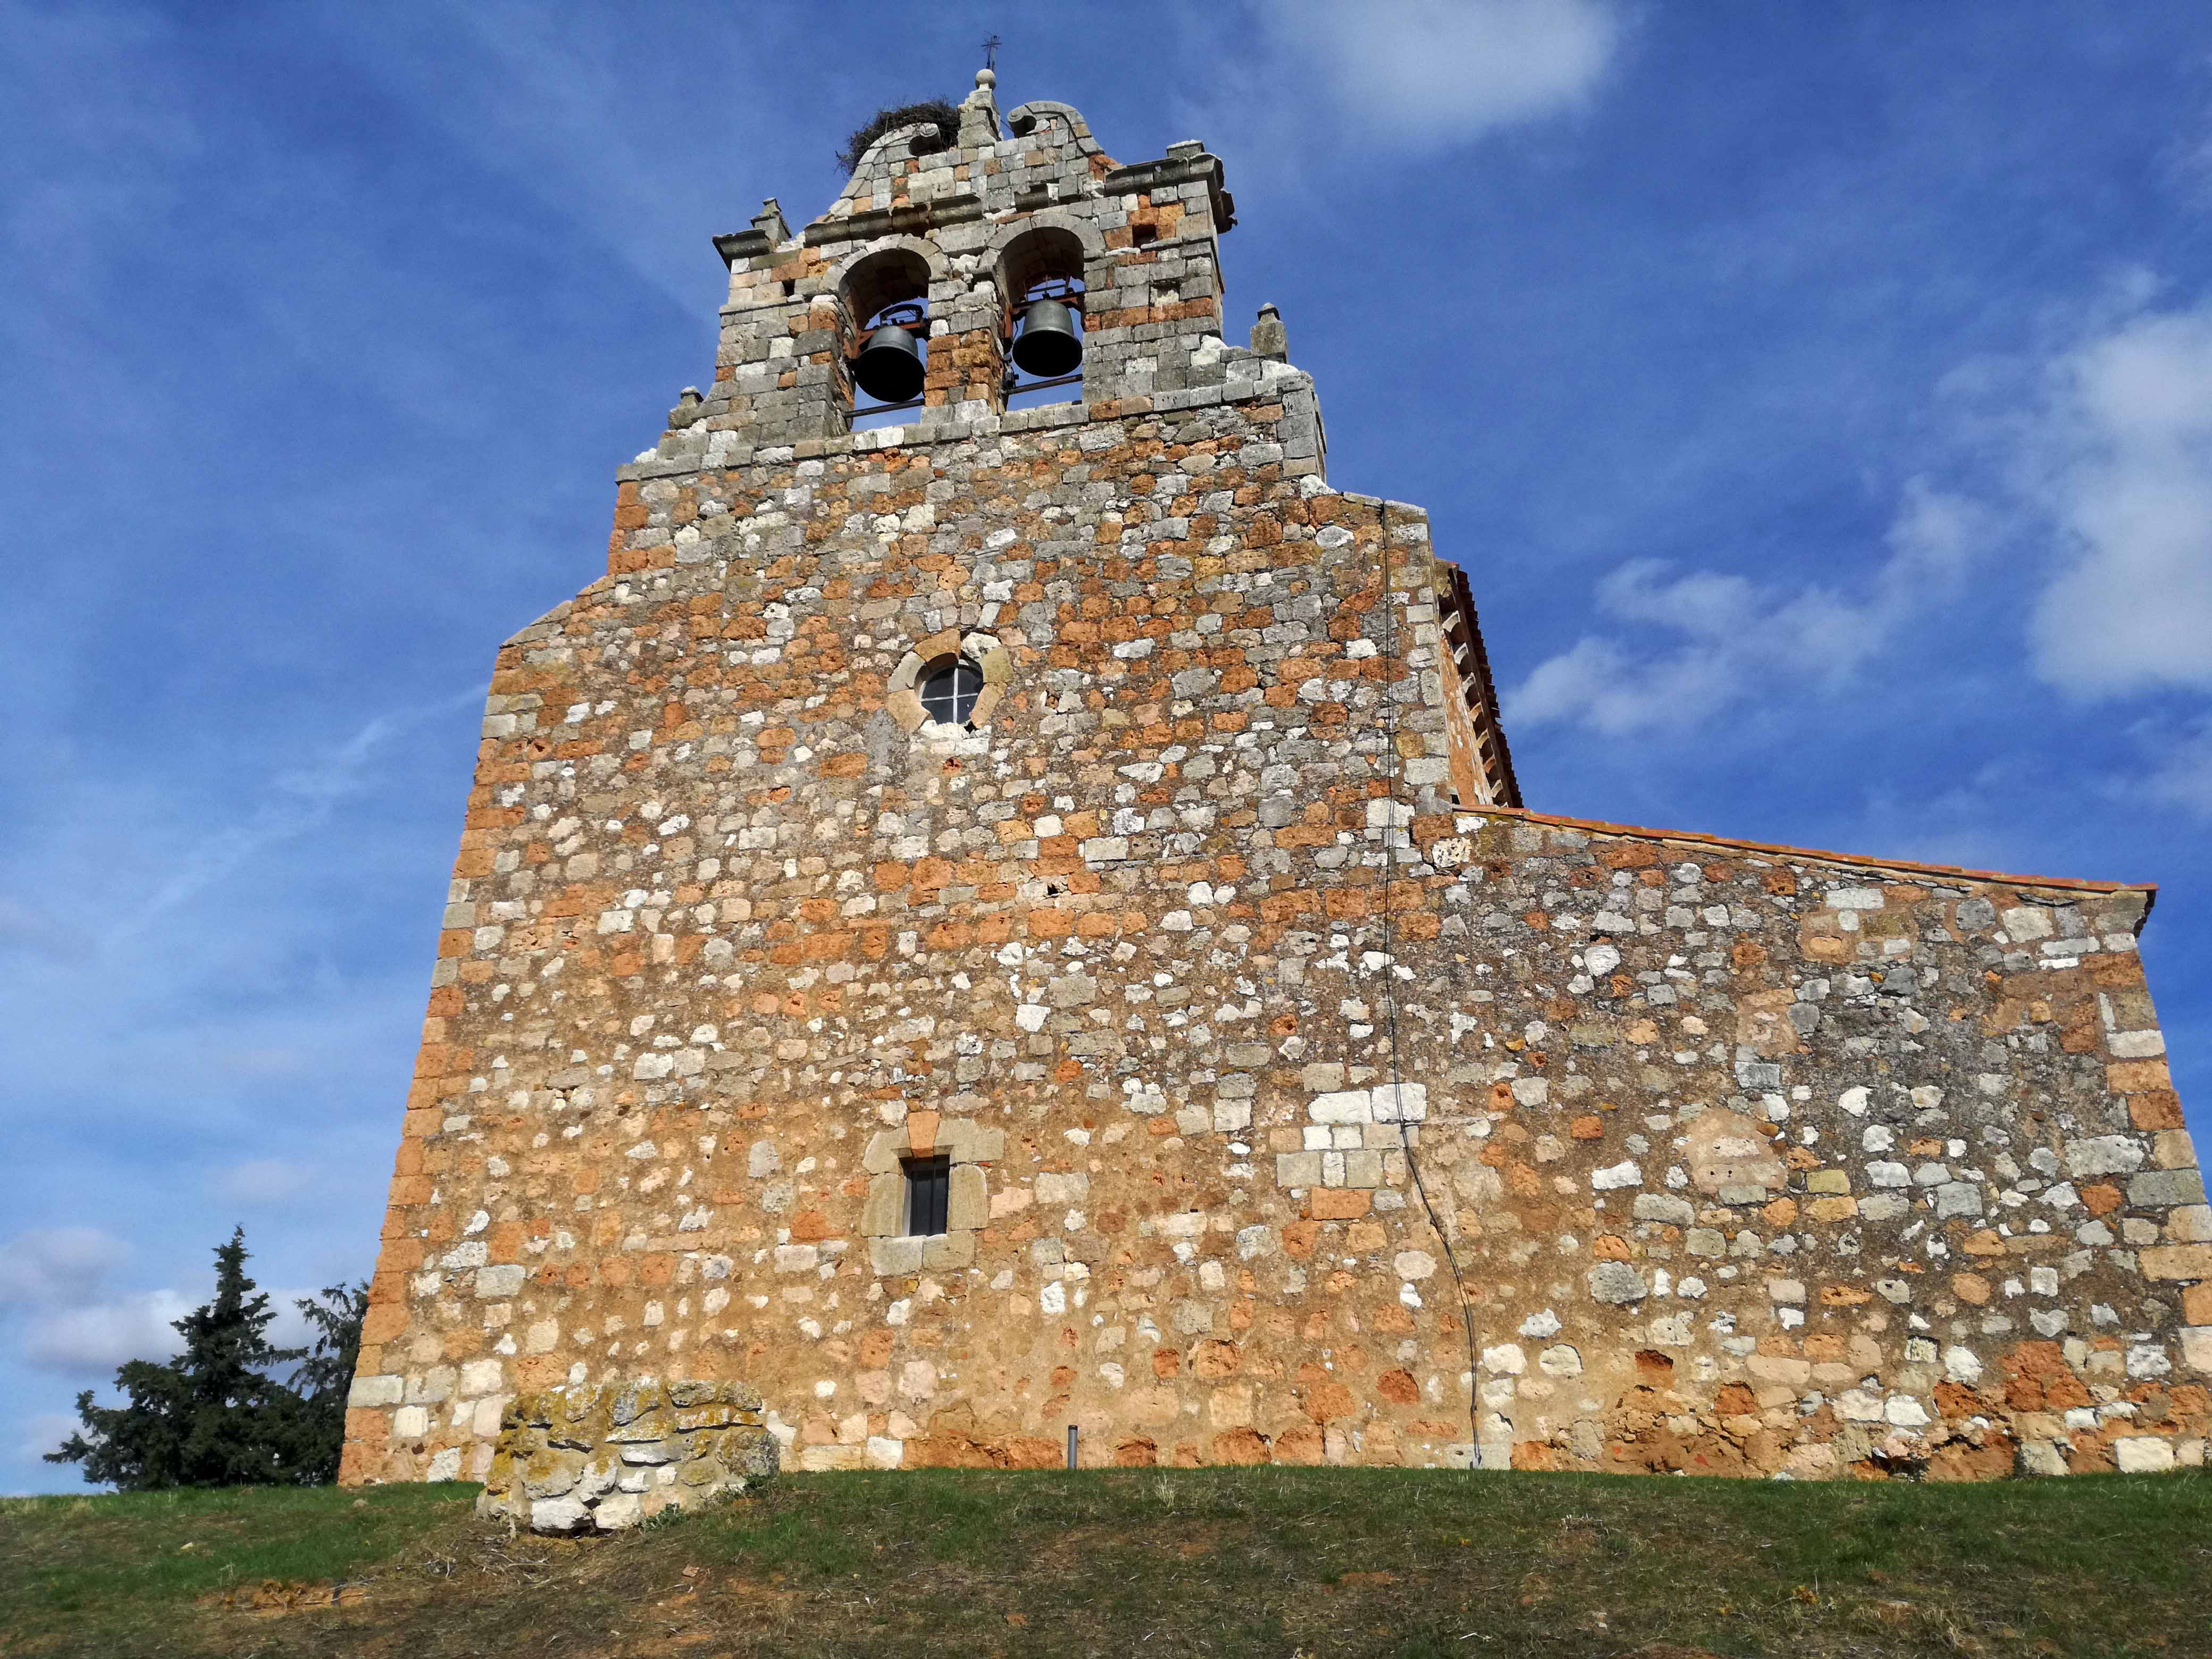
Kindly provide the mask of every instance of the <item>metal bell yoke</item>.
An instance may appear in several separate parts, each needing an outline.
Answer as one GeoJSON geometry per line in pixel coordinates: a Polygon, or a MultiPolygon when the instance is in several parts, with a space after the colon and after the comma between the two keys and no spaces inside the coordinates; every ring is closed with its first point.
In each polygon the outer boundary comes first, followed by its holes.
{"type": "Polygon", "coordinates": [[[1040,379],[1054,379],[1073,373],[1081,363],[1083,353],[1081,336],[1071,307],[1060,299],[1042,298],[1030,301],[1023,313],[1019,332],[1012,346],[1012,356],[1018,368],[1040,379]]]}

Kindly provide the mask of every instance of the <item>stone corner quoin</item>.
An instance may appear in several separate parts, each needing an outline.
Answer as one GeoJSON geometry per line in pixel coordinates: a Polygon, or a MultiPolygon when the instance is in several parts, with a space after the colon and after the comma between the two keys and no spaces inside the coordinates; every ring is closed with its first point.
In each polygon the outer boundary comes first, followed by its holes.
{"type": "Polygon", "coordinates": [[[915,128],[881,139],[825,216],[793,233],[775,204],[718,244],[731,269],[714,380],[619,477],[607,574],[499,653],[347,1421],[346,1481],[483,1479],[514,1397],[556,1389],[746,1382],[788,1468],[1057,1465],[1073,1425],[1085,1464],[1343,1463],[1959,1478],[2198,1464],[2212,1413],[2212,1220],[2136,950],[2148,889],[1956,871],[1557,818],[1521,806],[1465,574],[1434,556],[1419,510],[1329,488],[1317,402],[1271,313],[1243,348],[1224,341],[1218,240],[1234,220],[1219,162],[1194,143],[1124,166],[1061,104],[999,112],[980,82],[954,143],[915,128]],[[1070,402],[1007,410],[1002,384],[1018,302],[1042,279],[1080,285],[1085,360],[1070,402]],[[901,425],[854,432],[851,362],[878,308],[927,304],[926,388],[901,425]],[[983,690],[964,725],[933,716],[925,676],[965,662],[983,690]],[[936,1169],[942,1226],[915,1234],[908,1186],[936,1169]]]}

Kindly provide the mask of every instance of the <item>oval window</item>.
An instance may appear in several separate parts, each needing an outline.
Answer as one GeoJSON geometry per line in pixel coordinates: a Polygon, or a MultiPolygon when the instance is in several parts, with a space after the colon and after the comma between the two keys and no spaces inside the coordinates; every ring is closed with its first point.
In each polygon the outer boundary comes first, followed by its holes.
{"type": "Polygon", "coordinates": [[[920,696],[924,711],[930,719],[941,723],[965,726],[970,720],[976,701],[985,684],[981,670],[963,656],[947,660],[928,671],[921,683],[920,696]]]}

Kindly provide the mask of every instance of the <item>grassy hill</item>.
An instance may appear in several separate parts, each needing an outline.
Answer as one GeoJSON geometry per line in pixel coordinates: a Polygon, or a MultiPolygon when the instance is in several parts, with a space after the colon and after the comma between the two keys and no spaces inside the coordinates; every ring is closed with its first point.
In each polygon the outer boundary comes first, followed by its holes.
{"type": "Polygon", "coordinates": [[[767,1495],[613,1539],[576,1543],[510,1537],[472,1520],[471,1486],[0,1499],[0,1655],[1259,1655],[1644,1656],[2212,1656],[2212,1477],[2099,1478],[1970,1486],[1779,1483],[1317,1468],[1042,1474],[954,1472],[784,1477],[767,1495]]]}

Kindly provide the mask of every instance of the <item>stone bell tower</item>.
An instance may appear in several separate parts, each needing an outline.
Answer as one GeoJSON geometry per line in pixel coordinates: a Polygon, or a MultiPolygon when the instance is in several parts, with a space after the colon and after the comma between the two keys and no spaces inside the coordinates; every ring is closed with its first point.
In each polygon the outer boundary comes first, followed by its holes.
{"type": "Polygon", "coordinates": [[[1220,161],[1194,142],[1131,166],[1104,154],[1073,108],[1037,100],[1000,118],[985,70],[951,136],[921,125],[884,135],[825,213],[795,234],[771,199],[748,229],[714,240],[731,274],[712,390],[685,392],[656,447],[622,470],[606,575],[502,648],[398,1161],[350,1425],[349,1480],[480,1474],[507,1396],[564,1381],[732,1376],[758,1383],[802,1463],[1057,1457],[1064,1417],[1094,1425],[1085,1457],[1116,1455],[1124,1382],[1170,1417],[1182,1409],[1149,1350],[1244,1316],[1222,1249],[1271,1225],[1252,1114],[1274,1066],[1295,1078],[1345,1043],[1262,1012],[1270,939],[1286,919],[1322,927],[1319,899],[1297,897],[1319,856],[1347,889],[1369,881],[1392,812],[1516,799],[1464,584],[1431,558],[1421,514],[1328,488],[1319,408],[1269,307],[1251,350],[1224,339],[1220,240],[1235,219],[1220,161]],[[1024,297],[1042,282],[1079,298],[1082,368],[1064,401],[1007,410],[1008,356],[1024,297]],[[887,305],[926,308],[924,390],[897,424],[854,431],[855,359],[887,305]],[[908,1188],[942,1165],[944,1217],[915,1232],[908,1188]]]}
{"type": "MultiPolygon", "coordinates": [[[[1121,167],[1099,149],[1081,115],[1065,105],[1038,100],[1015,109],[1002,141],[988,69],[963,106],[957,146],[927,125],[890,132],[871,148],[838,200],[794,239],[772,198],[748,230],[714,239],[732,272],[713,392],[691,412],[707,428],[709,459],[737,443],[760,446],[842,435],[849,427],[855,389],[850,368],[865,322],[885,304],[921,298],[928,307],[927,408],[919,427],[1000,414],[1012,309],[1039,278],[1075,278],[1085,290],[1083,401],[1088,404],[1227,383],[1229,359],[1221,340],[1219,239],[1235,222],[1219,161],[1194,142],[1174,145],[1160,161],[1121,167]]],[[[1303,453],[1318,461],[1317,434],[1303,453]]]]}
{"type": "MultiPolygon", "coordinates": [[[[1235,220],[1220,162],[1194,142],[1124,166],[1060,103],[997,111],[987,70],[950,133],[924,124],[881,137],[829,210],[794,234],[775,204],[716,244],[731,275],[711,391],[685,392],[654,447],[620,471],[606,573],[499,651],[349,1413],[348,1481],[481,1477],[507,1401],[559,1383],[750,1382],[798,1468],[1057,1463],[1073,1428],[1084,1462],[1512,1462],[1806,1474],[1926,1463],[2096,1467],[2127,1440],[2007,1400],[2006,1367],[2033,1370],[2039,1401],[2212,1363],[2204,1253],[2212,1232],[2131,950],[2141,890],[1986,876],[1545,817],[1521,808],[1465,574],[1434,556],[1420,510],[1331,487],[1316,397],[1270,306],[1242,347],[1224,338],[1220,240],[1235,220]],[[1027,392],[1008,364],[1047,290],[1079,319],[1080,381],[1027,392]],[[921,395],[870,415],[868,353],[920,371],[921,395]]],[[[2170,1457],[2202,1450],[2202,1388],[2129,1420],[2170,1457]]]]}

